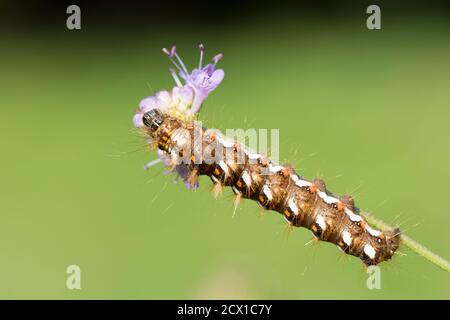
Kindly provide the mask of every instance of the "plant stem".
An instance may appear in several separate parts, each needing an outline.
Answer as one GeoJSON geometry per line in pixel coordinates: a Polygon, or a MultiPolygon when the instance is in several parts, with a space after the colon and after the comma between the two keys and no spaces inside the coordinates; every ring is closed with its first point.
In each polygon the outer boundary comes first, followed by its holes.
{"type": "MultiPolygon", "coordinates": [[[[450,262],[430,250],[421,244],[409,237],[405,235],[401,234],[401,242],[406,246],[432,263],[450,273],[450,262]]],[[[392,230],[393,228],[381,220],[376,218],[370,214],[366,212],[359,212],[369,223],[382,230],[392,230]]]]}

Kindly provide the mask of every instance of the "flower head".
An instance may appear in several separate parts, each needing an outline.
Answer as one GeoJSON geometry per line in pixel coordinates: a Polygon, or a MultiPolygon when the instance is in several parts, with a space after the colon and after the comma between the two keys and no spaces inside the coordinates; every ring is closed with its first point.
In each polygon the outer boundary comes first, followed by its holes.
{"type": "Polygon", "coordinates": [[[160,91],[153,96],[145,98],[139,103],[139,108],[133,118],[133,122],[136,127],[143,127],[142,117],[144,113],[152,109],[157,108],[165,112],[173,112],[191,118],[198,114],[203,103],[210,93],[220,84],[224,77],[224,71],[221,69],[216,69],[216,65],[223,57],[222,53],[213,57],[212,62],[203,67],[202,64],[204,49],[204,45],[199,45],[200,53],[198,68],[193,69],[190,73],[177,53],[175,45],[168,51],[165,47],[163,50],[167,55],[174,65],[176,69],[168,69],[175,81],[176,85],[171,91],[160,91]]]}
{"type": "Polygon", "coordinates": [[[194,100],[190,112],[193,114],[197,114],[200,110],[202,104],[209,94],[212,91],[221,83],[224,77],[224,72],[221,68],[216,70],[216,64],[223,58],[223,54],[219,54],[213,57],[213,63],[208,64],[202,68],[202,63],[204,51],[204,47],[201,43],[199,46],[200,52],[200,56],[198,68],[193,69],[191,73],[188,72],[184,64],[176,52],[176,48],[174,45],[170,52],[167,50],[162,50],[168,54],[172,61],[178,69],[178,73],[182,79],[184,79],[187,85],[191,87],[194,91],[194,100]],[[181,65],[177,65],[173,57],[174,55],[181,65]]]}

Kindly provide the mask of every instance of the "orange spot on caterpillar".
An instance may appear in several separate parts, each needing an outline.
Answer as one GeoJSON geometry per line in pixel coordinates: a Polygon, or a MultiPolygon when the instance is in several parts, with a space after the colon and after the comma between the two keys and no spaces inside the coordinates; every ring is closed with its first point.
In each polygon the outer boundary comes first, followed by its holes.
{"type": "Polygon", "coordinates": [[[314,179],[312,182],[313,185],[321,191],[324,192],[326,192],[326,187],[325,182],[321,179],[314,179]]]}
{"type": "Polygon", "coordinates": [[[215,168],[214,171],[214,175],[219,176],[220,174],[220,170],[217,168],[215,168]]]}
{"type": "Polygon", "coordinates": [[[311,184],[311,186],[309,188],[311,193],[316,193],[318,189],[316,185],[315,184],[311,184]]]}
{"type": "Polygon", "coordinates": [[[343,211],[345,208],[345,204],[343,202],[339,201],[336,205],[337,205],[337,209],[340,211],[343,211]]]}
{"type": "Polygon", "coordinates": [[[239,143],[235,143],[234,146],[235,150],[240,150],[241,147],[239,143]]]}
{"type": "Polygon", "coordinates": [[[283,167],[281,171],[281,172],[284,177],[288,177],[290,174],[290,169],[287,167],[283,167]]]}
{"type": "Polygon", "coordinates": [[[290,214],[289,210],[286,209],[284,212],[284,215],[288,218],[292,217],[291,216],[291,212],[290,214]]]}

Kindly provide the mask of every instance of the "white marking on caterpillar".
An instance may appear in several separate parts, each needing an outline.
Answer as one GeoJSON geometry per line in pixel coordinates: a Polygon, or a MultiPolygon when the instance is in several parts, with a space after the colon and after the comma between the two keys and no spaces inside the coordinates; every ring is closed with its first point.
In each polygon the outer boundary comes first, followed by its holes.
{"type": "Polygon", "coordinates": [[[371,245],[367,244],[364,247],[364,252],[370,259],[374,259],[376,255],[376,251],[375,250],[371,245]]]}
{"type": "Polygon", "coordinates": [[[242,174],[242,179],[247,186],[250,187],[252,183],[252,181],[251,177],[247,171],[245,170],[242,174]]]}
{"type": "Polygon", "coordinates": [[[350,233],[346,230],[344,231],[343,231],[342,235],[342,239],[344,243],[348,246],[350,246],[352,243],[352,237],[350,233]]]}
{"type": "Polygon", "coordinates": [[[273,166],[271,163],[269,166],[269,171],[272,173],[276,173],[282,170],[283,168],[283,166],[278,166],[280,165],[273,166]]]}
{"type": "Polygon", "coordinates": [[[346,208],[345,207],[345,212],[349,217],[351,221],[355,222],[359,222],[363,220],[362,217],[352,212],[350,209],[346,208]]]}
{"type": "Polygon", "coordinates": [[[247,155],[249,159],[253,160],[257,160],[261,158],[262,156],[260,154],[252,153],[248,153],[247,155]]]}
{"type": "Polygon", "coordinates": [[[325,230],[327,226],[325,220],[325,219],[323,215],[319,215],[316,219],[316,222],[322,230],[323,231],[325,230]]]}
{"type": "Polygon", "coordinates": [[[324,192],[320,191],[318,193],[319,197],[323,200],[328,204],[334,204],[340,201],[336,198],[328,195],[324,192]]]}
{"type": "Polygon", "coordinates": [[[365,228],[369,233],[370,234],[375,237],[379,237],[380,236],[382,232],[378,230],[376,230],[372,228],[368,225],[366,225],[365,228]]]}
{"type": "Polygon", "coordinates": [[[241,195],[241,192],[234,186],[232,186],[232,190],[236,193],[234,194],[241,195]]]}
{"type": "Polygon", "coordinates": [[[223,141],[223,145],[225,148],[229,148],[234,147],[235,143],[234,141],[229,141],[225,140],[223,141]]]}
{"type": "Polygon", "coordinates": [[[220,183],[219,179],[218,179],[213,175],[211,175],[211,179],[212,179],[214,183],[220,183]]]}
{"type": "Polygon", "coordinates": [[[290,224],[291,226],[292,222],[290,221],[289,220],[286,216],[283,215],[284,218],[286,222],[290,224]]]}
{"type": "Polygon", "coordinates": [[[221,168],[225,173],[226,174],[228,174],[228,169],[229,169],[227,164],[222,160],[219,163],[219,165],[221,168]]]}
{"type": "Polygon", "coordinates": [[[296,203],[294,199],[292,198],[290,198],[288,202],[288,205],[290,209],[294,214],[295,215],[297,216],[299,212],[298,213],[298,208],[296,203]]]}
{"type": "Polygon", "coordinates": [[[227,148],[232,147],[236,144],[234,143],[236,142],[228,140],[223,138],[219,136],[218,135],[218,140],[223,146],[223,147],[227,148]]]}
{"type": "Polygon", "coordinates": [[[271,201],[273,196],[272,197],[272,192],[268,186],[266,185],[264,185],[262,189],[262,191],[266,196],[269,201],[271,201]]]}
{"type": "Polygon", "coordinates": [[[311,182],[304,180],[300,179],[297,175],[292,175],[291,178],[298,187],[309,187],[313,184],[311,182]]]}

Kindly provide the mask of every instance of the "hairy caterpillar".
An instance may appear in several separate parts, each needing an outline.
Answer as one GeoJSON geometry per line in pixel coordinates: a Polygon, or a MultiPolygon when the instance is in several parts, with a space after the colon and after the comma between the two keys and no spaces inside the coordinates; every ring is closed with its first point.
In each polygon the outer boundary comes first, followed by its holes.
{"type": "Polygon", "coordinates": [[[140,128],[148,138],[149,144],[157,148],[160,159],[166,166],[180,175],[188,188],[197,188],[199,175],[209,175],[217,191],[223,186],[230,186],[236,195],[237,202],[242,198],[253,199],[266,209],[280,212],[289,225],[308,228],[317,239],[334,243],[344,252],[360,258],[365,265],[376,265],[391,258],[399,246],[400,238],[400,230],[380,231],[373,228],[360,216],[352,198],[348,196],[336,197],[327,190],[324,182],[319,179],[308,181],[298,175],[292,167],[275,164],[265,156],[252,152],[243,145],[227,140],[214,130],[203,128],[195,118],[208,94],[219,85],[225,73],[214,68],[223,55],[218,55],[213,58],[213,64],[209,64],[202,68],[202,60],[204,48],[200,45],[200,62],[198,68],[189,73],[173,46],[170,51],[163,49],[178,69],[178,74],[187,84],[182,84],[175,71],[171,71],[177,85],[171,92],[163,91],[141,101],[140,108],[136,113],[133,120],[136,127],[140,128]]]}

